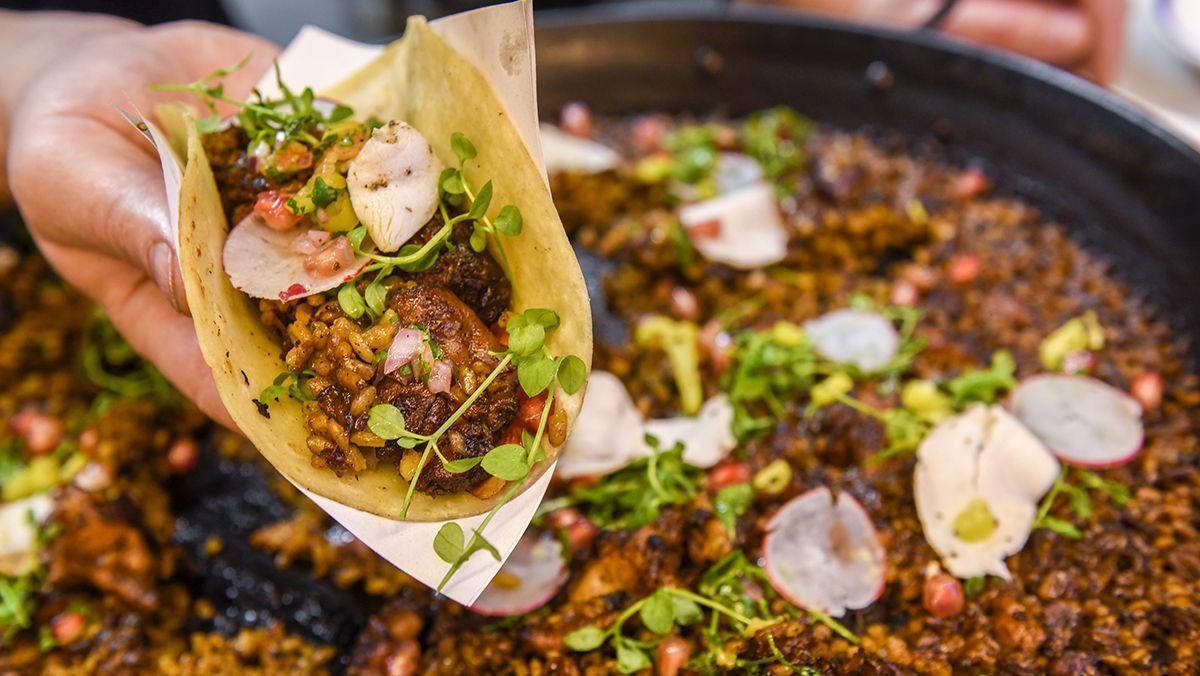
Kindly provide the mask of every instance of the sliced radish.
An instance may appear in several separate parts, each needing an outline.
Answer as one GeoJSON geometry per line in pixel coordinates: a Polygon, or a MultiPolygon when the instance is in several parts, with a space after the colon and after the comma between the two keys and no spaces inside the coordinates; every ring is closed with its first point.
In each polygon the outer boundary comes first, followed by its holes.
{"type": "Polygon", "coordinates": [[[252,297],[287,301],[331,289],[354,278],[370,261],[366,256],[358,256],[348,268],[331,275],[319,276],[311,274],[305,266],[306,255],[295,250],[292,246],[297,237],[296,231],[279,231],[269,228],[255,215],[251,214],[241,220],[228,234],[223,251],[223,266],[234,287],[252,297]]]}
{"type": "Polygon", "coordinates": [[[1024,380],[1012,393],[1010,403],[1013,413],[1061,459],[1073,465],[1091,468],[1105,468],[1119,466],[1131,461],[1142,447],[1144,434],[1141,405],[1133,397],[1094,378],[1071,375],[1041,375],[1024,380]]]}
{"type": "Polygon", "coordinates": [[[942,559],[947,571],[959,578],[993,575],[1006,579],[1011,578],[1004,559],[1022,549],[1035,521],[1038,502],[1059,474],[1059,464],[1039,439],[1002,407],[976,405],[961,414],[945,420],[932,429],[918,448],[914,480],[914,495],[918,517],[926,539],[942,559]]]}
{"type": "Polygon", "coordinates": [[[473,611],[490,616],[506,616],[527,613],[544,605],[561,589],[568,576],[562,553],[562,543],[552,533],[530,529],[526,531],[496,576],[472,606],[473,611]]]}
{"type": "MultiPolygon", "coordinates": [[[[718,155],[713,172],[713,178],[716,184],[717,194],[725,194],[761,182],[764,177],[763,167],[755,159],[742,153],[725,152],[718,155]]],[[[699,197],[696,185],[679,182],[672,184],[672,192],[684,201],[694,201],[699,197]]]]}
{"type": "Polygon", "coordinates": [[[835,362],[852,365],[866,372],[875,371],[884,367],[899,353],[900,336],[891,321],[877,312],[852,309],[843,309],[828,313],[806,323],[803,329],[819,354],[835,362]]]}
{"type": "Polygon", "coordinates": [[[849,609],[859,609],[868,606],[882,594],[886,569],[886,554],[869,515],[852,495],[842,492],[836,499],[828,488],[822,486],[811,490],[787,503],[768,522],[763,548],[766,574],[777,591],[790,601],[801,607],[819,610],[833,617],[840,617],[849,609]]]}
{"type": "Polygon", "coordinates": [[[620,161],[620,157],[615,151],[601,143],[567,133],[550,124],[541,124],[540,129],[541,144],[545,168],[548,172],[577,171],[588,173],[599,173],[616,167],[620,161]]]}
{"type": "Polygon", "coordinates": [[[755,269],[779,262],[787,253],[788,234],[771,185],[759,181],[714,198],[682,207],[679,211],[680,221],[692,235],[694,245],[706,258],[740,269],[755,269]],[[707,236],[698,236],[701,231],[713,233],[707,236]]]}
{"type": "Polygon", "coordinates": [[[593,371],[589,377],[587,392],[580,414],[574,423],[562,455],[557,464],[556,474],[560,478],[567,479],[591,475],[604,475],[620,469],[639,456],[644,446],[644,421],[623,383],[613,374],[603,371],[593,371]]]}

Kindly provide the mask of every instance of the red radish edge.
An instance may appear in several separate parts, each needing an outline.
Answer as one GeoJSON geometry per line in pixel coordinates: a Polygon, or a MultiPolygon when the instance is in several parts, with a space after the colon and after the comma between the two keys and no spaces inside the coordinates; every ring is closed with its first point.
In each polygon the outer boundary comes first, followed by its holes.
{"type": "Polygon", "coordinates": [[[552,533],[530,529],[525,532],[497,575],[507,572],[520,580],[520,586],[514,589],[501,588],[494,579],[470,608],[475,612],[489,616],[508,616],[526,613],[541,607],[551,600],[566,582],[568,575],[562,552],[562,543],[552,533]]]}
{"type": "MultiPolygon", "coordinates": [[[[850,493],[843,491],[834,495],[826,486],[818,486],[794,498],[782,506],[768,521],[762,547],[764,562],[763,569],[770,583],[780,595],[798,607],[809,610],[810,605],[804,602],[782,582],[778,574],[770,564],[771,560],[770,552],[773,539],[780,532],[777,528],[780,518],[792,505],[821,491],[827,491],[831,497],[830,508],[835,510],[842,500],[849,500],[849,506],[859,512],[865,525],[869,528],[875,545],[872,549],[878,554],[879,580],[868,602],[856,608],[845,607],[845,610],[854,610],[867,607],[881,596],[886,585],[887,569],[887,556],[877,530],[867,511],[850,493]]],[[[824,612],[829,609],[815,608],[824,612]]],[[[833,616],[842,616],[843,612],[833,616]]]]}
{"type": "MultiPolygon", "coordinates": [[[[1045,444],[1057,458],[1074,466],[1090,469],[1107,469],[1121,466],[1131,462],[1138,454],[1144,445],[1144,426],[1141,420],[1143,410],[1141,404],[1128,393],[1095,378],[1077,375],[1051,374],[1042,374],[1024,379],[1010,395],[1007,403],[1014,416],[1045,444]],[[1120,450],[1100,454],[1099,458],[1087,457],[1064,445],[1061,437],[1047,430],[1044,422],[1039,422],[1034,415],[1045,414],[1045,406],[1038,406],[1035,411],[1022,413],[1019,403],[1022,392],[1028,396],[1031,387],[1038,387],[1053,382],[1060,382],[1067,386],[1073,382],[1079,387],[1093,388],[1093,393],[1112,397],[1114,401],[1126,402],[1129,407],[1108,412],[1116,414],[1103,417],[1107,421],[1116,423],[1123,414],[1137,412],[1136,419],[1129,424],[1137,426],[1136,434],[1132,434],[1127,444],[1122,445],[1120,450]]],[[[1095,450],[1096,446],[1088,443],[1087,448],[1095,450]]]]}
{"type": "Polygon", "coordinates": [[[222,253],[223,268],[234,287],[252,297],[259,298],[278,299],[285,302],[331,289],[356,277],[370,261],[365,255],[357,257],[354,265],[345,271],[328,277],[314,277],[305,270],[304,261],[306,256],[293,250],[291,246],[298,233],[296,229],[282,231],[272,230],[252,213],[237,223],[228,233],[222,253]]]}

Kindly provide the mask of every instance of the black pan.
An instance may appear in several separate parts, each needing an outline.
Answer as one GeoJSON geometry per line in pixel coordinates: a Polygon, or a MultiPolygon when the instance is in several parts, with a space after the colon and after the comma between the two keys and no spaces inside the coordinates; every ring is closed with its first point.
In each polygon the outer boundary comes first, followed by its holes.
{"type": "Polygon", "coordinates": [[[540,106],[543,119],[554,120],[563,103],[582,99],[600,113],[621,115],[644,111],[743,113],[784,103],[822,122],[849,128],[865,127],[943,146],[950,159],[986,162],[1001,191],[1019,195],[1069,227],[1092,248],[1111,257],[1116,274],[1150,297],[1184,335],[1200,336],[1200,209],[1200,154],[1122,99],[1073,75],[1035,61],[979,48],[924,30],[908,33],[849,25],[771,10],[733,6],[694,12],[647,10],[629,6],[610,6],[587,10],[538,15],[537,48],[540,106]]]}
{"type": "MultiPolygon", "coordinates": [[[[1119,99],[1079,79],[1031,61],[987,52],[924,32],[909,34],[855,27],[771,12],[736,10],[668,15],[610,7],[539,16],[537,37],[542,116],[552,120],[563,103],[583,99],[601,113],[624,114],[648,110],[741,113],[785,103],[819,120],[847,128],[864,126],[939,145],[954,159],[985,161],[1002,189],[1021,195],[1075,229],[1078,235],[1114,258],[1116,273],[1150,296],[1187,335],[1200,336],[1200,234],[1191,224],[1200,211],[1200,155],[1119,99]]],[[[343,657],[379,600],[341,591],[298,570],[278,571],[268,555],[249,546],[248,533],[286,515],[290,509],[273,494],[257,467],[217,458],[210,448],[204,461],[172,490],[179,519],[177,539],[186,551],[197,590],[214,604],[218,616],[208,625],[224,631],[280,620],[293,631],[338,648],[343,657]],[[208,537],[220,536],[226,547],[212,557],[204,552],[208,537]]],[[[330,537],[346,535],[335,526],[330,537]]]]}

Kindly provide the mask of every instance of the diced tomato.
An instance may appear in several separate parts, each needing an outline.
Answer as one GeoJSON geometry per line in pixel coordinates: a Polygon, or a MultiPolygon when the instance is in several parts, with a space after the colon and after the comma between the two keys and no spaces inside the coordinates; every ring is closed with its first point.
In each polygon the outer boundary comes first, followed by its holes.
{"type": "Polygon", "coordinates": [[[26,444],[26,454],[31,457],[47,454],[54,450],[64,438],[64,430],[62,424],[56,419],[31,407],[22,410],[11,419],[10,423],[14,431],[23,438],[26,444]]]}
{"type": "Polygon", "coordinates": [[[702,222],[693,224],[686,226],[687,234],[694,239],[701,239],[714,238],[720,236],[722,231],[722,225],[720,219],[711,219],[702,222]]]}
{"type": "Polygon", "coordinates": [[[724,460],[709,471],[707,477],[707,484],[710,489],[717,490],[729,486],[749,482],[752,477],[752,472],[746,463],[734,460],[724,460]]]}
{"type": "Polygon", "coordinates": [[[543,392],[533,397],[522,399],[519,409],[517,417],[526,431],[531,434],[535,434],[539,425],[544,406],[548,395],[547,392],[543,392]]]}
{"type": "Polygon", "coordinates": [[[354,251],[347,238],[343,237],[338,237],[317,252],[306,257],[304,261],[305,270],[311,275],[319,277],[328,277],[348,270],[354,265],[355,259],[354,251]]]}
{"type": "Polygon", "coordinates": [[[292,194],[286,191],[268,190],[258,194],[256,202],[253,210],[264,222],[269,227],[276,230],[286,230],[295,226],[303,217],[294,213],[286,207],[288,200],[292,198],[292,194]]]}
{"type": "Polygon", "coordinates": [[[961,199],[970,199],[979,195],[989,189],[991,184],[990,180],[984,172],[978,168],[972,167],[962,171],[955,180],[954,187],[954,192],[955,196],[961,199]]]}
{"type": "Polygon", "coordinates": [[[271,168],[282,173],[291,173],[311,167],[313,162],[313,154],[306,146],[297,142],[292,142],[283,148],[277,150],[270,155],[266,164],[271,168]]]}
{"type": "Polygon", "coordinates": [[[639,152],[646,154],[652,153],[660,148],[667,129],[667,120],[661,115],[647,115],[637,118],[632,127],[632,138],[634,146],[639,152]]]}

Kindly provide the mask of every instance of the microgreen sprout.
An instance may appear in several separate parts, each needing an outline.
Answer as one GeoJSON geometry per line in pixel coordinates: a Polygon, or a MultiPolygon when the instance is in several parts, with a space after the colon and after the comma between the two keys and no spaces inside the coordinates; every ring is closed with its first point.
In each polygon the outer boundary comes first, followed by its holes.
{"type": "Polygon", "coordinates": [[[1070,483],[1071,468],[1064,465],[1056,480],[1039,505],[1033,529],[1046,529],[1064,537],[1072,539],[1081,539],[1082,533],[1078,527],[1069,520],[1053,516],[1049,513],[1059,495],[1066,495],[1070,509],[1078,519],[1085,520],[1091,517],[1093,509],[1089,491],[1103,493],[1119,508],[1128,503],[1132,498],[1129,488],[1121,482],[1103,477],[1091,471],[1074,467],[1074,474],[1080,485],[1070,483]]]}

